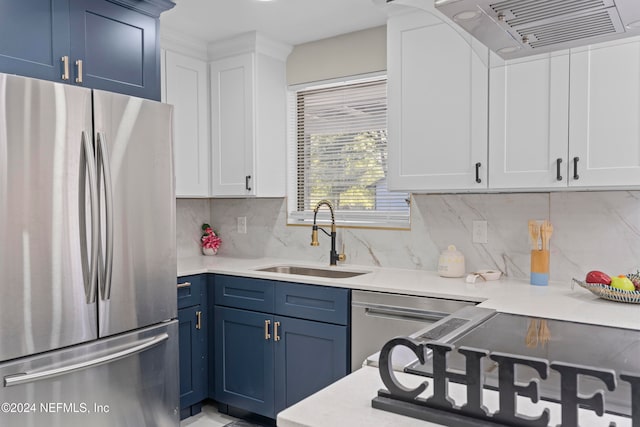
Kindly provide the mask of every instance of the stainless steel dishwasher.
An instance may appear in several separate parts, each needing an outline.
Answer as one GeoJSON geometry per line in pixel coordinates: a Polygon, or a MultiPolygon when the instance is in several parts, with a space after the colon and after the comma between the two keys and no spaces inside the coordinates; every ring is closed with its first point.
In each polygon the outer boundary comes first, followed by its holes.
{"type": "Polygon", "coordinates": [[[397,336],[407,336],[418,331],[428,325],[438,321],[461,308],[478,304],[473,302],[376,292],[352,290],[351,336],[351,371],[359,369],[367,357],[379,351],[388,340],[397,336]]]}

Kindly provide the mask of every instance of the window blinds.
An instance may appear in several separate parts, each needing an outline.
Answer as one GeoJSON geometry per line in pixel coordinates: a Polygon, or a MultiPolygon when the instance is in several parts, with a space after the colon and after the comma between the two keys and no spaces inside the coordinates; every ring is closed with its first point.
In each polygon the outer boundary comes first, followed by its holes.
{"type": "Polygon", "coordinates": [[[290,218],[296,222],[312,221],[312,210],[320,200],[329,199],[337,210],[336,219],[339,223],[350,225],[375,225],[405,227],[409,225],[409,211],[408,194],[387,191],[387,119],[386,78],[377,78],[363,81],[300,90],[291,97],[291,118],[295,124],[294,134],[291,142],[294,159],[289,164],[296,173],[291,177],[295,184],[293,188],[294,194],[290,194],[290,218]]]}

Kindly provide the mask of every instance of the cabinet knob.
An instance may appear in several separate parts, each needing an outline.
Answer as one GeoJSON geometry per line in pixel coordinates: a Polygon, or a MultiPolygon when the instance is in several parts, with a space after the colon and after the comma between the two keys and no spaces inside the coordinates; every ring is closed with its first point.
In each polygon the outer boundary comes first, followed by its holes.
{"type": "Polygon", "coordinates": [[[63,66],[63,73],[61,77],[62,80],[69,80],[69,57],[67,56],[62,56],[61,59],[63,66]]]}
{"type": "Polygon", "coordinates": [[[196,314],[196,324],[195,328],[199,330],[201,329],[201,317],[202,313],[201,311],[197,311],[196,314]]]}

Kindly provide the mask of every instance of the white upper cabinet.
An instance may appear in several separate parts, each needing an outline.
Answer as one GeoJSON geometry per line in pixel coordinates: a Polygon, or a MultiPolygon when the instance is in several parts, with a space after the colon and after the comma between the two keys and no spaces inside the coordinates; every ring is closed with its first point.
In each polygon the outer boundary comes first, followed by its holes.
{"type": "Polygon", "coordinates": [[[530,58],[510,62],[506,64],[496,54],[491,54],[492,67],[490,71],[489,144],[489,185],[491,189],[567,187],[567,178],[569,87],[569,59],[568,50],[558,55],[530,58]]]}
{"type": "Polygon", "coordinates": [[[253,112],[254,96],[254,80],[253,76],[254,64],[254,54],[248,53],[243,55],[216,61],[211,63],[212,134],[212,163],[213,167],[212,180],[212,194],[216,196],[232,196],[255,195],[254,175],[254,116],[253,112]]]}
{"type": "Polygon", "coordinates": [[[388,179],[389,189],[413,191],[479,190],[487,188],[488,51],[469,36],[460,33],[450,24],[427,12],[419,11],[390,18],[387,25],[388,49],[388,135],[389,164],[388,179]]]}
{"type": "Polygon", "coordinates": [[[640,186],[640,38],[634,38],[573,50],[571,56],[570,120],[569,137],[570,185],[587,187],[596,186],[640,186]],[[573,170],[576,163],[577,170],[573,170]]]}
{"type": "Polygon", "coordinates": [[[209,156],[208,112],[207,63],[203,61],[167,50],[165,54],[163,79],[164,79],[164,101],[174,106],[174,159],[176,179],[176,197],[209,197],[209,156]]]}
{"type": "MultiPolygon", "coordinates": [[[[262,39],[253,34],[254,38],[248,41],[253,44],[253,51],[229,55],[229,48],[236,48],[239,44],[227,42],[213,50],[224,57],[210,62],[211,81],[212,175],[211,183],[213,196],[240,197],[254,196],[261,197],[284,197],[286,193],[286,77],[285,59],[291,48],[278,46],[275,55],[263,53],[260,49],[262,39]]],[[[269,47],[274,50],[270,42],[269,47]]]]}
{"type": "Polygon", "coordinates": [[[584,188],[640,186],[640,46],[640,38],[617,41],[503,63],[496,55],[491,55],[492,65],[490,70],[489,185],[490,189],[530,188],[543,189],[580,187],[584,188]]]}

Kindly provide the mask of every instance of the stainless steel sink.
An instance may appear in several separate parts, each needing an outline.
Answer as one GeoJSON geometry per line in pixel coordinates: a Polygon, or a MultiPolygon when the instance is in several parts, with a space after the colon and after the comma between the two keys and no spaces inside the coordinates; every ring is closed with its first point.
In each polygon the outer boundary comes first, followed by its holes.
{"type": "Polygon", "coordinates": [[[366,274],[369,272],[355,271],[351,271],[339,269],[327,269],[285,265],[281,265],[279,266],[275,266],[257,269],[255,271],[273,272],[278,273],[302,275],[329,278],[347,278],[366,274]]]}

